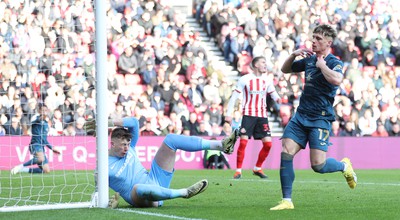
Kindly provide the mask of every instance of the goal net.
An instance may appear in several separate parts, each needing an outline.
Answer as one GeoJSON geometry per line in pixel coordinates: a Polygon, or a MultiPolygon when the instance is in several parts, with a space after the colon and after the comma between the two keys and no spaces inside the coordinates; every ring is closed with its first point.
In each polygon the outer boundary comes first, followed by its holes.
{"type": "MultiPolygon", "coordinates": [[[[94,75],[105,76],[95,60],[105,63],[106,49],[105,31],[100,34],[105,36],[99,40],[105,47],[96,47],[99,42],[97,28],[105,30],[105,7],[102,3],[96,7],[93,0],[75,1],[52,1],[0,1],[0,53],[3,58],[0,70],[0,126],[0,212],[13,211],[77,208],[82,207],[104,207],[105,199],[108,195],[108,187],[102,187],[101,204],[99,205],[95,170],[106,170],[107,161],[99,167],[98,160],[104,160],[104,148],[100,158],[97,143],[107,143],[107,131],[97,129],[97,133],[104,135],[100,139],[90,136],[84,128],[85,121],[95,118],[104,124],[106,107],[99,111],[99,105],[104,102],[95,96],[105,97],[106,81],[94,75]],[[44,148],[50,172],[37,172],[39,165],[21,166],[33,158],[29,147],[32,137],[32,121],[38,116],[38,106],[44,104],[49,108],[47,141],[61,154],[57,154],[46,146],[44,148]],[[20,166],[16,172],[10,172],[15,166],[20,166]],[[98,21],[102,22],[101,28],[98,28],[98,21]],[[103,50],[100,57],[96,51],[103,50]],[[104,89],[99,93],[99,85],[104,89]],[[97,18],[102,11],[102,17],[97,18]]],[[[99,176],[107,186],[107,176],[102,172],[99,176]]]]}

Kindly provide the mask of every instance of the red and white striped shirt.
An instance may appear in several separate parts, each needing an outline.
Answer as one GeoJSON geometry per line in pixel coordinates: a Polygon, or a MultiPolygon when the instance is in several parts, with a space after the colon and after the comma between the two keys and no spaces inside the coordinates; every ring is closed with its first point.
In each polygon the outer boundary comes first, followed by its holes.
{"type": "Polygon", "coordinates": [[[235,91],[243,94],[242,105],[242,114],[244,115],[258,117],[267,118],[268,114],[267,113],[267,95],[269,94],[273,95],[274,100],[277,94],[274,86],[272,80],[271,81],[265,73],[260,76],[256,76],[252,72],[241,77],[238,82],[235,91]]]}

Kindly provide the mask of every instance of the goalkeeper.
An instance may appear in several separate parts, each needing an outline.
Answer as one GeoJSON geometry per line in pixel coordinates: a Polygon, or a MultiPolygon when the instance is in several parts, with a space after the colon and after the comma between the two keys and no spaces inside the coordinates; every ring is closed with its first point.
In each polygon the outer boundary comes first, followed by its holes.
{"type": "MultiPolygon", "coordinates": [[[[109,182],[110,186],[115,192],[119,193],[124,200],[135,207],[158,207],[163,205],[163,200],[178,198],[190,198],[204,191],[208,186],[208,180],[202,180],[187,188],[177,189],[169,189],[174,172],[176,152],[178,149],[191,152],[211,149],[212,150],[219,150],[229,154],[233,152],[235,142],[238,134],[236,130],[229,136],[222,140],[207,140],[197,137],[172,134],[168,134],[161,145],[152,163],[150,171],[146,170],[141,163],[135,150],[136,145],[139,137],[139,124],[137,118],[129,117],[130,118],[116,119],[109,122],[109,126],[114,127],[111,134],[111,145],[109,151],[109,182]]],[[[95,129],[95,121],[89,121],[86,125],[87,129],[95,129]]]]}
{"type": "Polygon", "coordinates": [[[20,172],[33,173],[49,173],[50,171],[47,158],[45,154],[45,145],[56,154],[61,154],[58,150],[53,148],[53,146],[49,143],[47,139],[47,135],[49,130],[49,126],[47,121],[48,119],[48,113],[49,111],[46,105],[39,105],[39,114],[34,116],[33,115],[32,128],[31,126],[32,136],[31,141],[29,147],[30,152],[33,157],[32,159],[26,162],[15,167],[11,170],[11,174],[14,175],[20,172]],[[39,166],[36,168],[29,168],[27,167],[35,164],[39,166]]]}

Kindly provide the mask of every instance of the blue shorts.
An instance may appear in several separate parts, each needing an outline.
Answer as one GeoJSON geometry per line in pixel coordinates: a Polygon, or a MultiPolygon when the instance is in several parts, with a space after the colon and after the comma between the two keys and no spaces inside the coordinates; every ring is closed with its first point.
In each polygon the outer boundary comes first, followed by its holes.
{"type": "MultiPolygon", "coordinates": [[[[152,164],[148,177],[146,184],[151,184],[158,185],[165,188],[169,188],[171,183],[174,171],[173,172],[169,172],[164,170],[159,166],[155,160],[153,160],[152,164]]],[[[159,201],[159,206],[161,206],[163,205],[163,201],[159,201]]]]}
{"type": "Polygon", "coordinates": [[[331,144],[329,141],[329,137],[331,128],[331,123],[328,121],[323,119],[311,120],[305,115],[301,114],[297,112],[287,125],[281,138],[287,138],[291,139],[300,145],[302,149],[306,148],[308,142],[310,149],[318,149],[327,152],[328,148],[331,144]]]}
{"type": "Polygon", "coordinates": [[[42,164],[38,166],[44,165],[47,164],[48,164],[48,160],[46,156],[45,151],[43,146],[39,144],[30,144],[29,147],[30,153],[34,156],[36,156],[36,153],[43,152],[44,156],[44,160],[42,164]]]}
{"type": "MultiPolygon", "coordinates": [[[[157,164],[155,160],[153,160],[150,171],[146,172],[139,176],[136,176],[135,179],[140,179],[144,181],[139,181],[138,183],[151,185],[155,185],[160,186],[165,188],[169,188],[171,183],[174,172],[169,172],[164,170],[157,164]]],[[[131,190],[127,191],[126,195],[121,195],[124,199],[126,201],[130,201],[129,203],[134,206],[133,201],[133,200],[131,196],[131,192],[133,188],[133,185],[131,190]]],[[[163,205],[163,201],[158,201],[160,207],[163,205]]]]}

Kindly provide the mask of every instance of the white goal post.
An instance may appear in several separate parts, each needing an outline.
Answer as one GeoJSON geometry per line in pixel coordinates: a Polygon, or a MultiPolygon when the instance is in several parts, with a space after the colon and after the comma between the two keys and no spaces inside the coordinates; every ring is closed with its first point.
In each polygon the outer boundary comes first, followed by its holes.
{"type": "Polygon", "coordinates": [[[94,0],[95,32],[95,58],[96,80],[96,110],[95,114],[97,123],[96,138],[88,136],[82,137],[48,137],[49,142],[55,142],[54,147],[61,151],[61,156],[56,155],[46,148],[46,153],[52,173],[35,174],[29,173],[18,173],[12,176],[10,169],[14,166],[16,161],[22,163],[33,156],[29,156],[29,136],[0,136],[0,212],[8,212],[42,210],[98,207],[105,209],[108,205],[109,194],[108,179],[108,130],[107,123],[108,119],[107,102],[107,80],[106,65],[107,61],[106,4],[104,0],[94,0]],[[62,161],[67,157],[73,158],[81,164],[66,164],[62,161]]]}

